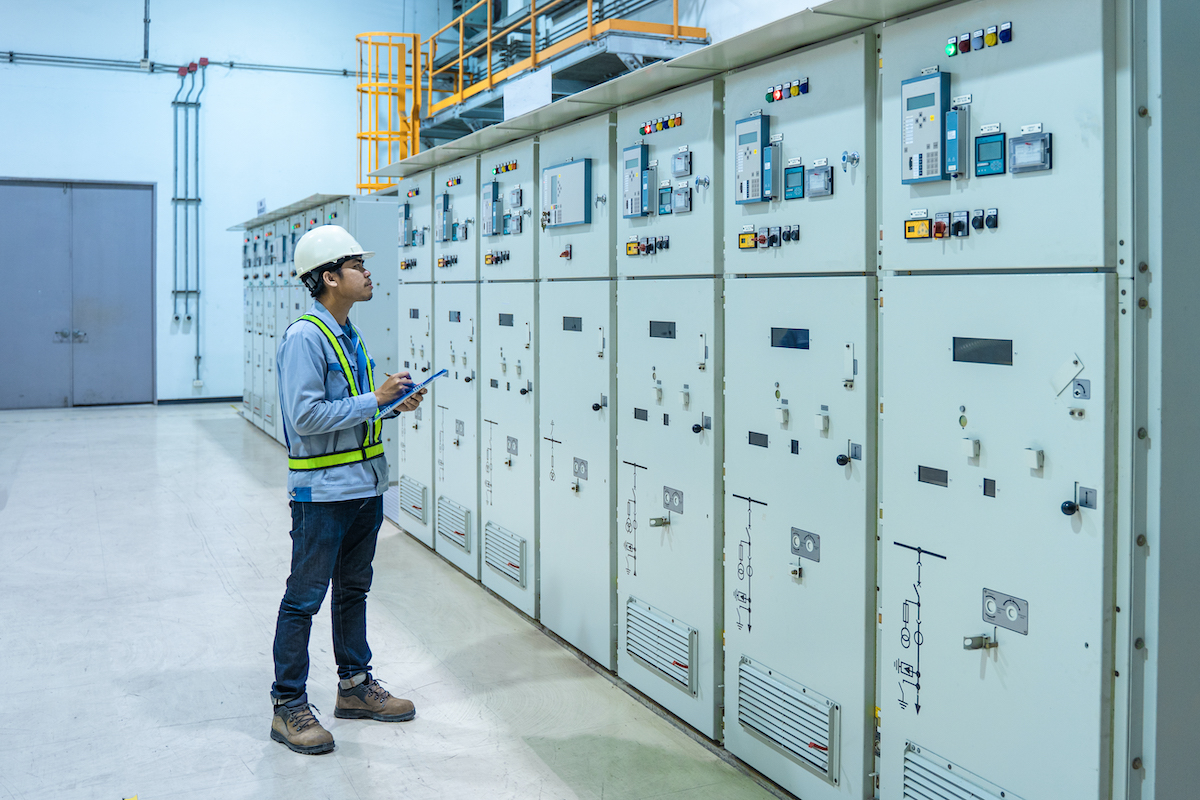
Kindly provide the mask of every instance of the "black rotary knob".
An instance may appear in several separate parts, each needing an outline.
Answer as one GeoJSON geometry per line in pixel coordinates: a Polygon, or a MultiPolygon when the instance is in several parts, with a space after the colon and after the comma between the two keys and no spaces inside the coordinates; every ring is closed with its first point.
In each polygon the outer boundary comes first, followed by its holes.
{"type": "Polygon", "coordinates": [[[698,422],[692,426],[692,431],[695,433],[699,433],[704,429],[698,422]]]}
{"type": "Polygon", "coordinates": [[[601,409],[601,405],[598,403],[593,403],[592,406],[592,410],[594,411],[598,411],[601,409]]]}
{"type": "Polygon", "coordinates": [[[466,382],[468,383],[472,381],[472,377],[468,376],[464,378],[464,382],[466,382]]]}
{"type": "Polygon", "coordinates": [[[420,370],[422,373],[430,371],[428,366],[426,367],[420,369],[420,370]]]}
{"type": "Polygon", "coordinates": [[[836,459],[836,463],[840,466],[845,466],[849,464],[850,460],[848,456],[844,454],[839,454],[836,459]]]}
{"type": "Polygon", "coordinates": [[[520,389],[520,395],[525,395],[529,393],[529,389],[528,388],[524,388],[520,389]]]}
{"type": "Polygon", "coordinates": [[[1079,507],[1077,503],[1073,501],[1064,501],[1061,506],[1061,510],[1064,515],[1071,516],[1077,513],[1079,507]]]}

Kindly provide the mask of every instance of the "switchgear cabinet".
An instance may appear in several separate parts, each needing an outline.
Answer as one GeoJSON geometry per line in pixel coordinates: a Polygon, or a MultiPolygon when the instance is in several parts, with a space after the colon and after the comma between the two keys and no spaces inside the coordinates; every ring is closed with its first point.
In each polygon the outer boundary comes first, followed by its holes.
{"type": "Polygon", "coordinates": [[[832,276],[796,278],[743,278],[725,281],[726,353],[725,388],[725,502],[724,591],[726,748],[801,798],[870,797],[874,742],[868,723],[874,709],[875,593],[875,277],[832,276]]]}
{"type": "MultiPolygon", "coordinates": [[[[881,224],[884,266],[893,270],[935,270],[1052,269],[1112,266],[1115,259],[1115,117],[1113,95],[1107,84],[1112,74],[1104,46],[1112,24],[1113,7],[1098,0],[1048,4],[1030,0],[1013,0],[997,7],[968,2],[885,26],[881,32],[882,70],[881,224]],[[967,153],[981,162],[951,179],[907,184],[907,162],[898,145],[909,136],[904,99],[913,79],[948,82],[949,105],[968,110],[973,142],[967,153]],[[984,30],[1006,20],[1019,35],[964,52],[943,44],[953,32],[984,30]],[[1027,166],[1049,167],[1022,172],[1010,159],[1014,137],[1030,142],[1020,150],[1027,166]],[[933,220],[931,235],[905,238],[905,228],[913,220],[933,220]],[[956,211],[965,222],[951,230],[956,211]],[[1047,153],[1051,135],[1055,159],[1047,153]]],[[[917,131],[944,135],[945,118],[939,115],[917,131]]]]}
{"type": "Polygon", "coordinates": [[[1109,770],[1109,695],[1112,624],[1113,393],[1115,278],[1110,273],[885,277],[881,282],[885,305],[881,318],[881,485],[882,633],[880,663],[882,723],[881,798],[905,798],[925,772],[979,775],[971,785],[1029,798],[1102,797],[1109,770]]]}
{"type": "Polygon", "coordinates": [[[433,207],[432,237],[433,281],[471,281],[479,279],[480,227],[476,224],[479,217],[479,156],[473,156],[438,167],[434,172],[432,193],[433,207]]]}
{"type": "Polygon", "coordinates": [[[398,198],[399,275],[401,283],[427,283],[434,280],[432,223],[432,212],[434,199],[433,172],[429,171],[405,178],[399,185],[398,198]]]}
{"type": "Polygon", "coordinates": [[[477,581],[480,577],[479,505],[478,394],[478,283],[460,283],[434,284],[434,370],[447,369],[450,374],[434,382],[432,395],[423,402],[434,415],[435,550],[477,581]]]}
{"type": "Polygon", "coordinates": [[[536,320],[536,285],[532,282],[492,282],[480,286],[480,463],[480,526],[482,541],[482,583],[531,617],[538,617],[538,573],[537,399],[541,390],[537,370],[536,320]]]}
{"type": "Polygon", "coordinates": [[[616,669],[616,577],[617,547],[615,450],[617,399],[615,394],[616,348],[615,319],[616,291],[613,281],[544,281],[539,284],[539,319],[537,330],[540,390],[538,397],[540,545],[538,550],[541,594],[540,619],[545,626],[608,669],[616,669]]]}
{"type": "Polygon", "coordinates": [[[538,237],[535,227],[539,208],[540,193],[537,188],[539,146],[533,139],[516,143],[481,155],[480,170],[481,201],[480,213],[485,222],[480,225],[480,278],[486,280],[534,279],[537,260],[535,254],[538,237]]]}
{"type": "Polygon", "coordinates": [[[539,138],[539,155],[540,183],[544,182],[546,170],[556,165],[587,161],[569,174],[580,179],[565,188],[574,193],[582,193],[585,187],[583,177],[586,168],[586,183],[591,192],[589,221],[572,224],[551,224],[550,211],[544,204],[538,209],[538,216],[530,218],[537,227],[539,236],[538,275],[539,279],[610,277],[613,273],[612,243],[618,209],[609,210],[610,201],[616,205],[615,148],[613,129],[615,114],[603,114],[544,133],[539,138]]]}
{"type": "MultiPolygon", "coordinates": [[[[414,412],[402,414],[398,422],[398,456],[390,471],[397,481],[397,506],[394,520],[399,527],[429,547],[434,548],[433,507],[434,426],[436,419],[436,407],[431,389],[422,403],[414,412]]],[[[399,286],[399,368],[410,373],[414,381],[420,382],[434,373],[434,361],[432,307],[432,285],[428,283],[408,283],[399,286]]]]}
{"type": "MultiPolygon", "coordinates": [[[[720,195],[725,183],[718,167],[723,149],[721,113],[722,85],[721,80],[703,82],[620,108],[617,114],[617,143],[624,153],[645,153],[645,157],[631,159],[647,166],[639,172],[656,176],[648,194],[650,204],[645,213],[625,213],[617,222],[617,275],[721,275],[721,250],[714,234],[721,211],[720,195]],[[687,166],[692,174],[673,176],[676,155],[688,153],[687,166]],[[652,125],[648,134],[646,121],[665,117],[669,123],[652,125]],[[674,203],[676,191],[684,199],[679,206],[674,203]]],[[[622,169],[622,175],[630,176],[635,169],[622,169]]]]}
{"type": "Polygon", "coordinates": [[[721,591],[722,500],[720,495],[723,435],[721,278],[626,280],[618,282],[618,366],[617,517],[620,534],[617,580],[619,632],[617,670],[621,677],[710,738],[721,739],[722,684],[721,591]]]}
{"type": "Polygon", "coordinates": [[[875,34],[855,36],[802,51],[732,73],[724,80],[726,163],[719,167],[735,181],[740,157],[734,149],[740,120],[758,112],[769,117],[770,141],[764,145],[775,154],[774,160],[785,166],[784,191],[767,202],[742,202],[735,191],[724,192],[724,219],[725,273],[730,274],[768,274],[845,272],[874,273],[875,165],[875,34]],[[787,85],[805,87],[805,91],[784,91],[787,85]],[[804,190],[810,179],[817,192],[804,190]]]}

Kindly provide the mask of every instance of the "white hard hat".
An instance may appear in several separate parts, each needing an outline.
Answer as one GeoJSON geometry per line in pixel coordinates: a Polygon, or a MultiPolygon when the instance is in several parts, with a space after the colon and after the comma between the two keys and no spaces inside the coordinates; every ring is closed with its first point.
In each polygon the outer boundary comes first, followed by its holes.
{"type": "Polygon", "coordinates": [[[359,243],[343,227],[336,225],[324,225],[312,229],[303,235],[296,245],[294,256],[297,276],[301,278],[320,267],[333,264],[349,257],[360,257],[364,259],[374,256],[374,252],[364,251],[359,243]]]}

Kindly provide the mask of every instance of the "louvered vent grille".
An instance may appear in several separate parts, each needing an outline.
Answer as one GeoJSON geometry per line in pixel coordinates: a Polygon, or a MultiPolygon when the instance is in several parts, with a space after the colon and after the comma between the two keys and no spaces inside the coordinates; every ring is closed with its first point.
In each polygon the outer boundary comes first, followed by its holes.
{"type": "Polygon", "coordinates": [[[739,663],[738,720],[749,732],[794,759],[803,766],[836,786],[838,782],[839,748],[838,725],[841,708],[829,699],[744,656],[739,663]]]}
{"type": "Polygon", "coordinates": [[[1003,800],[1021,800],[1019,797],[912,743],[908,742],[906,746],[903,779],[903,794],[906,800],[1003,800]]]}
{"type": "Polygon", "coordinates": [[[468,509],[443,496],[438,498],[437,517],[437,532],[466,551],[470,552],[470,539],[469,535],[470,523],[470,513],[468,509]]]}
{"type": "Polygon", "coordinates": [[[487,564],[523,588],[526,586],[525,575],[526,540],[489,521],[485,527],[484,536],[484,557],[487,564]]]}
{"type": "Polygon", "coordinates": [[[264,405],[263,414],[264,424],[270,425],[274,423],[274,402],[269,402],[264,405]]]}
{"type": "Polygon", "coordinates": [[[698,631],[684,623],[631,596],[626,604],[626,649],[630,656],[670,683],[694,696],[697,696],[697,677],[698,631]]]}
{"type": "Polygon", "coordinates": [[[426,505],[427,490],[426,486],[408,476],[402,476],[399,482],[399,505],[400,509],[423,524],[427,522],[425,509],[426,505]]]}

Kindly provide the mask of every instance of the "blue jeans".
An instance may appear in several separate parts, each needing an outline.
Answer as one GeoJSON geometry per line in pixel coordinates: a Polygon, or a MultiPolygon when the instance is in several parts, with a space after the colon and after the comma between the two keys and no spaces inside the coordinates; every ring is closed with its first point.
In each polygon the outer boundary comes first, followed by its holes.
{"type": "Polygon", "coordinates": [[[371,651],[366,640],[366,599],[373,577],[372,563],[383,516],[382,496],[336,502],[292,502],[292,549],[291,572],[279,610],[274,645],[275,680],[271,693],[276,702],[291,703],[307,702],[306,683],[309,671],[308,649],[312,617],[320,608],[331,581],[333,585],[332,608],[332,637],[339,678],[345,679],[370,670],[371,651]]]}

